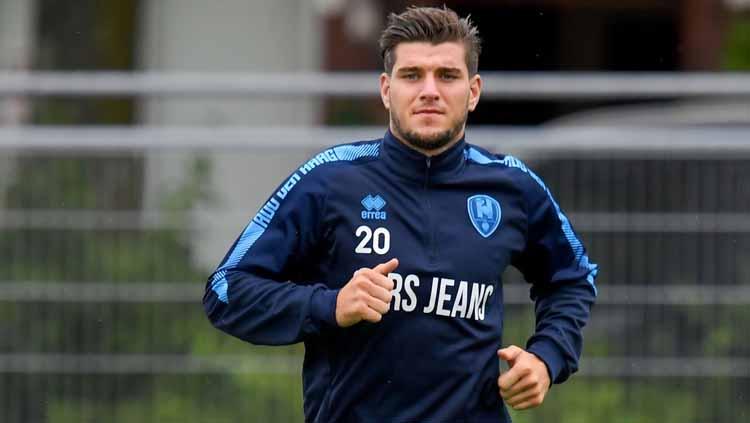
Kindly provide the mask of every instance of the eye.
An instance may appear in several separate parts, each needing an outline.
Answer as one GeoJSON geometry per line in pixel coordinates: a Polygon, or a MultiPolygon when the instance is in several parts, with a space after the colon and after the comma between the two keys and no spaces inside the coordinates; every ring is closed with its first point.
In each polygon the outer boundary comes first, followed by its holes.
{"type": "Polygon", "coordinates": [[[417,80],[418,78],[418,74],[415,72],[411,72],[403,74],[403,78],[407,80],[417,80]]]}
{"type": "Polygon", "coordinates": [[[449,81],[454,80],[458,78],[456,74],[450,73],[445,73],[441,75],[441,79],[449,81]]]}

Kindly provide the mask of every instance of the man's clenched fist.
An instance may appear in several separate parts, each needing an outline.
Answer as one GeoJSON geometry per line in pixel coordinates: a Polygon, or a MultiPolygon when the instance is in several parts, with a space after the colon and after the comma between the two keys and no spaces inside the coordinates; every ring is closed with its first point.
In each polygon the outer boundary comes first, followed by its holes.
{"type": "Polygon", "coordinates": [[[347,283],[338,293],[336,304],[336,322],[341,327],[349,327],[363,320],[376,323],[380,321],[382,317],[389,309],[394,285],[392,280],[387,275],[395,270],[399,263],[395,258],[372,269],[366,268],[359,269],[347,283]]]}
{"type": "Polygon", "coordinates": [[[502,374],[498,380],[501,396],[507,404],[516,410],[520,410],[537,407],[541,405],[550,386],[550,379],[546,364],[535,355],[526,351],[519,347],[512,345],[497,351],[500,359],[507,361],[510,367],[508,371],[502,374]]]}

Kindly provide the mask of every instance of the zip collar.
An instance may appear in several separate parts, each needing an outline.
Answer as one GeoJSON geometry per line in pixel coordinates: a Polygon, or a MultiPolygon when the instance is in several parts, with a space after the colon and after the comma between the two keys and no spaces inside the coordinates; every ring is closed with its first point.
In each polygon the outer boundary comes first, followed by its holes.
{"type": "Polygon", "coordinates": [[[382,159],[386,164],[391,172],[399,176],[415,182],[423,183],[427,175],[431,182],[438,182],[442,180],[447,180],[457,175],[463,170],[466,160],[465,153],[466,143],[463,137],[446,151],[434,156],[428,156],[406,145],[395,137],[388,128],[383,138],[382,159]]]}

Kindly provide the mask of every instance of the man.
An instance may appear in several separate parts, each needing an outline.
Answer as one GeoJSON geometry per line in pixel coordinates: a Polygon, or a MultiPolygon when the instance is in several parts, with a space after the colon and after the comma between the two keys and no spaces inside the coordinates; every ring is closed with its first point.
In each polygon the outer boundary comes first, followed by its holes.
{"type": "Polygon", "coordinates": [[[561,383],[577,370],[584,327],[596,294],[594,282],[597,270],[544,183],[520,161],[510,156],[497,156],[464,142],[466,116],[478,103],[482,82],[477,70],[480,45],[476,28],[447,8],[411,8],[399,15],[392,14],[380,42],[385,68],[380,80],[382,100],[391,120],[384,138],[331,147],[302,165],[276,191],[249,224],[208,282],[203,304],[214,326],[251,343],[275,345],[306,342],[303,376],[306,421],[315,422],[510,422],[504,403],[520,410],[540,405],[551,383],[561,383]],[[538,324],[525,349],[515,346],[501,347],[503,309],[501,275],[509,263],[520,269],[531,285],[538,324]],[[498,358],[509,362],[509,370],[500,375],[498,358]]]}

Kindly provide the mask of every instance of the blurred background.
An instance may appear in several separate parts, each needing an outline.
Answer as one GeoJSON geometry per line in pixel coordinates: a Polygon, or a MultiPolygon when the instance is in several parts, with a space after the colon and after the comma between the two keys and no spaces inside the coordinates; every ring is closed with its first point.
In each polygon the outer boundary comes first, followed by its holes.
{"type": "MultiPolygon", "coordinates": [[[[0,422],[302,422],[301,345],[274,348],[251,346],[212,329],[200,305],[206,278],[275,186],[310,155],[327,145],[382,136],[387,119],[376,91],[381,65],[376,43],[388,12],[401,12],[408,4],[443,5],[438,1],[362,0],[161,0],[0,0],[0,422]]],[[[480,67],[486,85],[478,110],[470,115],[468,139],[491,150],[520,157],[544,178],[601,269],[598,280],[600,296],[587,331],[581,372],[561,387],[554,387],[539,410],[512,413],[516,422],[750,422],[750,111],[750,7],[749,0],[468,0],[444,2],[463,16],[470,13],[484,41],[480,67]]],[[[507,306],[505,344],[524,344],[535,323],[527,286],[512,269],[505,276],[507,306]]]]}

